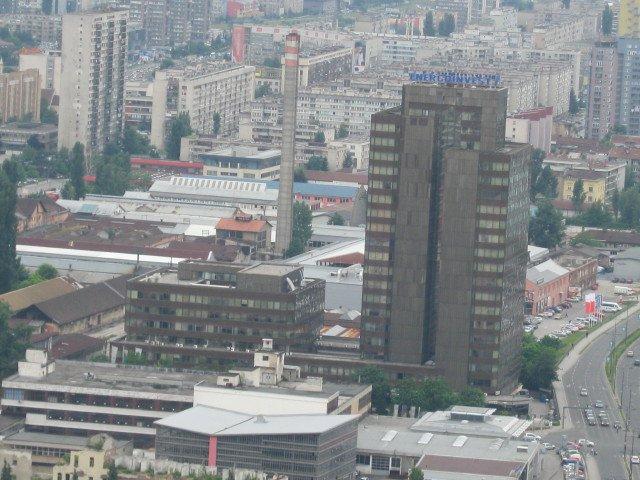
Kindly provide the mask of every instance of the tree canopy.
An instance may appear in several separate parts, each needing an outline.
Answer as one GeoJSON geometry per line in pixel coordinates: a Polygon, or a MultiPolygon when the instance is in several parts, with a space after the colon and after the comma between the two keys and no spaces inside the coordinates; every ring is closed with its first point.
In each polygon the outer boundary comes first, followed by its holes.
{"type": "Polygon", "coordinates": [[[168,158],[174,159],[178,159],[180,154],[181,139],[192,134],[193,132],[190,125],[190,118],[188,113],[182,112],[172,119],[170,125],[169,134],[166,143],[166,153],[168,158]]]}
{"type": "Polygon", "coordinates": [[[553,381],[557,380],[556,365],[558,360],[561,343],[555,340],[550,337],[546,337],[539,341],[531,334],[525,334],[523,338],[522,357],[522,365],[521,369],[520,380],[525,388],[532,390],[538,390],[541,388],[550,388],[553,381]]]}
{"type": "Polygon", "coordinates": [[[292,238],[288,249],[285,256],[290,257],[298,255],[304,252],[307,244],[313,233],[311,222],[312,222],[312,215],[311,210],[306,203],[297,201],[294,203],[293,214],[292,238]]]}
{"type": "Polygon", "coordinates": [[[447,37],[454,32],[456,27],[455,22],[455,17],[450,13],[446,13],[442,20],[438,23],[438,35],[443,37],[447,37]]]}
{"type": "Polygon", "coordinates": [[[76,142],[69,156],[69,180],[65,186],[63,193],[65,193],[64,198],[70,198],[76,200],[84,197],[86,193],[86,188],[84,178],[86,170],[86,162],[84,154],[84,147],[81,143],[76,142]]]}
{"type": "Polygon", "coordinates": [[[321,171],[328,171],[328,162],[326,157],[317,155],[312,155],[309,159],[306,166],[308,170],[321,171]]]}
{"type": "Polygon", "coordinates": [[[570,92],[569,105],[569,113],[573,115],[578,113],[580,108],[580,104],[579,103],[575,92],[573,88],[572,88],[570,92]]]}
{"type": "Polygon", "coordinates": [[[14,373],[17,369],[17,362],[24,358],[25,352],[29,345],[29,340],[31,333],[30,328],[23,324],[13,328],[9,327],[8,321],[11,315],[9,308],[5,303],[0,302],[0,352],[3,352],[0,356],[0,378],[5,378],[14,373]]]}
{"type": "Polygon", "coordinates": [[[150,151],[150,142],[148,137],[138,132],[136,128],[128,125],[124,127],[122,142],[122,150],[131,155],[148,155],[150,151]]]}
{"type": "Polygon", "coordinates": [[[562,214],[553,206],[549,200],[544,200],[538,203],[536,214],[530,219],[529,230],[529,240],[536,246],[548,248],[553,248],[560,244],[564,235],[565,229],[562,214]]]}
{"type": "Polygon", "coordinates": [[[613,18],[613,14],[612,10],[609,5],[610,4],[606,4],[602,13],[602,33],[605,35],[612,35],[613,18]]]}
{"type": "Polygon", "coordinates": [[[423,34],[426,36],[432,36],[430,37],[436,36],[437,33],[435,28],[434,21],[433,13],[432,11],[428,11],[425,17],[425,19],[423,29],[423,34]]]}
{"type": "Polygon", "coordinates": [[[581,212],[586,198],[586,193],[584,189],[584,183],[582,179],[579,179],[574,182],[571,201],[573,205],[576,212],[581,212]]]}
{"type": "Polygon", "coordinates": [[[17,200],[17,192],[16,185],[7,175],[3,167],[0,171],[0,294],[11,290],[18,277],[19,264],[16,255],[16,242],[17,220],[15,215],[17,200]]]}

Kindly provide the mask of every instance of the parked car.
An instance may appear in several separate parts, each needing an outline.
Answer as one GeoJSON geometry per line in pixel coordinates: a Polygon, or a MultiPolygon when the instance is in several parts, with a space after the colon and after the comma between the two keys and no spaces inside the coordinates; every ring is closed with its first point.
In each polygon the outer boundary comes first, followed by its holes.
{"type": "Polygon", "coordinates": [[[528,432],[524,434],[523,439],[523,440],[528,441],[539,441],[541,440],[541,436],[533,434],[534,433],[528,432]]]}
{"type": "Polygon", "coordinates": [[[627,353],[627,357],[634,357],[634,352],[633,350],[629,350],[627,353]]]}
{"type": "Polygon", "coordinates": [[[584,388],[581,388],[580,392],[580,396],[588,396],[588,393],[587,389],[583,387],[584,388]]]}
{"type": "Polygon", "coordinates": [[[636,465],[640,464],[640,457],[633,455],[635,456],[631,456],[631,464],[636,465]]]}
{"type": "Polygon", "coordinates": [[[640,359],[635,359],[634,362],[634,366],[640,366],[640,359]]]}
{"type": "Polygon", "coordinates": [[[600,425],[604,427],[606,427],[610,426],[610,424],[609,420],[607,416],[603,416],[601,417],[600,418],[600,425]]]}
{"type": "Polygon", "coordinates": [[[550,451],[555,450],[556,446],[550,443],[545,442],[541,444],[543,446],[545,450],[549,450],[550,451]]]}

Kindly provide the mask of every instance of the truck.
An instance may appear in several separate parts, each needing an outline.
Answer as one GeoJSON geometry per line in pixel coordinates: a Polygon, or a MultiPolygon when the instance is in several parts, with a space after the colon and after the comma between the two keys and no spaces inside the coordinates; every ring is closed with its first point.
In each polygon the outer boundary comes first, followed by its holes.
{"type": "Polygon", "coordinates": [[[614,285],[614,293],[617,294],[627,295],[631,295],[636,294],[634,290],[627,286],[618,285],[614,285]]]}

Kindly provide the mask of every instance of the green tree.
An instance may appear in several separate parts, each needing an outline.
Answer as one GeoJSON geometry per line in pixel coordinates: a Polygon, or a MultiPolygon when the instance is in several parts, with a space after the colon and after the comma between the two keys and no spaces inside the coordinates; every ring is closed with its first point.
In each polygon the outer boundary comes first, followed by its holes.
{"type": "Polygon", "coordinates": [[[605,4],[605,7],[602,13],[602,33],[607,36],[612,34],[613,18],[613,14],[612,10],[609,5],[610,4],[605,4]]]}
{"type": "Polygon", "coordinates": [[[59,276],[57,269],[49,264],[45,263],[40,265],[37,269],[35,273],[37,275],[44,280],[49,280],[55,278],[59,276]]]}
{"type": "Polygon", "coordinates": [[[316,143],[319,143],[324,144],[326,140],[324,132],[320,131],[314,134],[314,139],[312,140],[316,143]]]}
{"type": "Polygon", "coordinates": [[[611,206],[614,218],[616,221],[618,218],[620,206],[620,193],[617,189],[613,191],[611,202],[611,206]]]}
{"type": "Polygon", "coordinates": [[[131,155],[148,155],[150,148],[150,143],[148,137],[138,132],[138,131],[135,127],[127,125],[124,129],[122,141],[122,149],[127,153],[131,155]]]}
{"type": "Polygon", "coordinates": [[[77,471],[74,469],[72,476],[72,480],[79,480],[79,477],[77,471]]]}
{"type": "Polygon", "coordinates": [[[355,162],[354,161],[354,155],[352,152],[348,151],[345,156],[343,160],[342,165],[343,169],[349,169],[353,168],[355,162]]]}
{"type": "Polygon", "coordinates": [[[540,172],[537,177],[536,182],[532,190],[533,200],[538,194],[544,196],[545,198],[552,199],[557,197],[557,190],[558,182],[549,165],[546,165],[540,172]]]}
{"type": "Polygon", "coordinates": [[[104,154],[96,158],[96,173],[95,190],[97,194],[122,196],[129,186],[130,170],[130,156],[124,153],[110,154],[112,155],[104,154]]]}
{"type": "Polygon", "coordinates": [[[565,229],[563,221],[562,214],[553,206],[549,200],[543,200],[538,205],[536,214],[531,218],[529,226],[529,240],[535,245],[540,247],[551,248],[555,247],[561,243],[565,229]]]}
{"type": "Polygon", "coordinates": [[[81,143],[76,142],[71,152],[69,162],[70,187],[72,187],[72,198],[76,200],[84,197],[86,193],[86,189],[84,179],[86,165],[84,153],[84,147],[81,143]]]}
{"type": "Polygon", "coordinates": [[[326,157],[321,156],[317,155],[314,155],[310,157],[306,166],[308,170],[321,171],[328,171],[328,162],[326,157]]]}
{"type": "Polygon", "coordinates": [[[557,348],[547,343],[538,342],[532,334],[526,334],[523,338],[522,359],[522,364],[520,376],[520,380],[525,388],[532,390],[538,390],[541,388],[550,388],[553,381],[557,380],[556,365],[559,353],[557,348]]]}
{"type": "Polygon", "coordinates": [[[173,159],[178,159],[180,154],[181,139],[192,134],[192,130],[190,124],[190,118],[188,113],[182,112],[171,121],[169,136],[168,136],[166,148],[167,157],[173,159]]]}
{"type": "Polygon", "coordinates": [[[408,480],[424,480],[424,475],[421,469],[420,469],[416,467],[412,467],[409,473],[408,480]]]}
{"type": "Polygon", "coordinates": [[[356,373],[356,382],[363,384],[372,384],[372,390],[371,399],[373,410],[377,413],[382,414],[386,414],[390,405],[391,393],[391,388],[387,377],[383,371],[378,367],[371,365],[360,368],[356,373]]]}
{"type": "Polygon", "coordinates": [[[339,213],[335,213],[328,222],[329,225],[341,226],[345,225],[345,221],[343,217],[339,213]]]}
{"type": "Polygon", "coordinates": [[[12,473],[11,468],[7,461],[5,459],[4,462],[0,476],[0,480],[12,480],[12,473]]]}
{"type": "Polygon", "coordinates": [[[624,125],[616,124],[607,132],[600,142],[604,146],[611,146],[611,139],[614,134],[627,135],[627,130],[624,125]]]}
{"type": "Polygon", "coordinates": [[[56,112],[51,108],[49,103],[47,102],[45,98],[42,98],[40,104],[40,122],[47,124],[51,124],[58,125],[58,116],[56,112]]]}
{"type": "Polygon", "coordinates": [[[588,209],[577,218],[578,221],[582,226],[605,228],[609,227],[613,222],[613,218],[611,214],[601,201],[598,201],[591,204],[588,209]]]}
{"type": "Polygon", "coordinates": [[[640,192],[635,189],[630,189],[622,192],[620,196],[620,221],[623,227],[628,228],[637,228],[640,223],[640,192]]]}
{"type": "Polygon", "coordinates": [[[17,362],[24,358],[25,352],[29,345],[29,340],[31,333],[30,328],[23,324],[10,329],[8,322],[11,315],[9,307],[4,303],[0,301],[0,352],[3,352],[0,356],[0,378],[5,378],[14,373],[17,369],[17,362]]]}
{"type": "Polygon", "coordinates": [[[437,33],[435,28],[434,21],[433,13],[432,11],[428,11],[425,17],[424,25],[423,29],[423,33],[425,36],[429,36],[431,37],[436,36],[437,33]]]}
{"type": "Polygon", "coordinates": [[[473,387],[466,387],[458,393],[456,404],[461,405],[470,406],[481,407],[485,405],[485,396],[483,392],[479,388],[473,387]]]}
{"type": "Polygon", "coordinates": [[[216,136],[219,134],[220,130],[220,125],[221,117],[219,113],[218,112],[214,112],[213,117],[213,135],[216,136]]]}
{"type": "Polygon", "coordinates": [[[17,280],[18,268],[19,263],[16,257],[16,238],[17,220],[15,215],[17,200],[17,195],[16,184],[11,181],[3,169],[0,172],[0,294],[9,291],[17,280]]]}
{"type": "Polygon", "coordinates": [[[175,63],[172,59],[168,58],[166,58],[162,60],[160,66],[160,70],[162,70],[170,68],[174,66],[176,64],[175,63]]]}
{"type": "Polygon", "coordinates": [[[304,169],[301,167],[297,167],[294,171],[294,182],[305,183],[307,183],[307,178],[304,169]]]}
{"type": "Polygon", "coordinates": [[[444,17],[439,23],[438,28],[438,35],[443,37],[447,37],[455,31],[455,19],[452,13],[447,13],[444,17]]]}
{"type": "Polygon", "coordinates": [[[576,212],[581,212],[586,198],[586,193],[584,189],[584,183],[582,179],[579,179],[574,183],[571,200],[573,205],[576,212]]]}
{"type": "Polygon", "coordinates": [[[348,126],[346,124],[342,123],[339,127],[336,133],[336,139],[339,139],[346,138],[349,134],[348,126]]]}
{"type": "Polygon", "coordinates": [[[583,245],[587,246],[598,247],[602,246],[602,242],[594,238],[592,234],[587,231],[580,233],[571,239],[570,244],[573,246],[583,245]]]}
{"type": "Polygon", "coordinates": [[[148,363],[147,357],[144,354],[131,351],[125,356],[124,360],[124,364],[129,365],[147,365],[148,363]]]}
{"type": "Polygon", "coordinates": [[[270,85],[266,83],[261,84],[263,85],[258,86],[255,90],[255,98],[257,99],[271,94],[272,93],[270,85]]]}
{"type": "Polygon", "coordinates": [[[41,143],[36,135],[31,135],[28,139],[27,141],[27,145],[31,148],[35,150],[43,150],[45,146],[42,142],[41,143]]]}
{"type": "Polygon", "coordinates": [[[118,476],[117,469],[114,462],[109,462],[106,480],[118,480],[118,476]]]}
{"type": "Polygon", "coordinates": [[[6,160],[2,163],[2,170],[6,175],[10,182],[16,184],[26,178],[23,165],[18,159],[18,157],[12,156],[10,159],[6,160]]]}
{"type": "Polygon", "coordinates": [[[303,253],[306,247],[307,243],[311,237],[313,232],[311,223],[312,221],[312,215],[311,210],[308,205],[303,202],[296,201],[294,204],[293,213],[292,237],[289,248],[286,253],[286,257],[291,257],[303,253]]]}
{"type": "Polygon", "coordinates": [[[636,184],[635,174],[633,169],[631,165],[627,165],[625,168],[625,176],[624,189],[627,190],[633,188],[636,184]]]}
{"type": "Polygon", "coordinates": [[[580,106],[577,97],[573,88],[572,88],[570,92],[569,103],[569,113],[573,115],[577,114],[579,112],[580,106]]]}
{"type": "Polygon", "coordinates": [[[272,68],[281,68],[281,62],[279,58],[266,58],[263,62],[263,66],[269,67],[272,68]]]}

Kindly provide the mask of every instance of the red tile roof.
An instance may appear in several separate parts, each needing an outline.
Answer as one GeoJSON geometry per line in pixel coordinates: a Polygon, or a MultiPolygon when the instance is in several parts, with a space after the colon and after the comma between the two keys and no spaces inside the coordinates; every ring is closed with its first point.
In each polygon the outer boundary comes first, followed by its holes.
{"type": "Polygon", "coordinates": [[[234,219],[226,219],[222,218],[216,226],[216,230],[225,230],[247,232],[251,232],[256,233],[262,231],[266,226],[267,222],[264,220],[253,219],[248,221],[241,221],[234,219]]]}
{"type": "Polygon", "coordinates": [[[367,173],[358,173],[342,172],[338,171],[334,172],[317,171],[311,170],[305,170],[306,178],[311,181],[334,182],[348,182],[357,183],[360,185],[367,185],[368,181],[367,173]]]}
{"type": "Polygon", "coordinates": [[[543,118],[548,116],[553,115],[553,106],[543,107],[531,110],[520,112],[511,116],[511,118],[523,119],[527,119],[537,121],[543,118]]]}
{"type": "Polygon", "coordinates": [[[41,54],[42,52],[39,48],[35,47],[23,47],[19,52],[20,55],[25,54],[29,55],[36,54],[41,54]]]}
{"type": "Polygon", "coordinates": [[[615,159],[619,159],[640,160],[640,147],[626,146],[615,146],[611,148],[609,154],[610,158],[615,159]]]}
{"type": "Polygon", "coordinates": [[[322,259],[317,261],[317,263],[322,265],[337,264],[344,264],[348,265],[363,264],[364,262],[364,254],[360,252],[352,252],[354,253],[345,254],[327,258],[322,259]]]}
{"type": "Polygon", "coordinates": [[[198,169],[203,169],[203,163],[199,162],[186,162],[171,160],[166,160],[153,158],[143,157],[131,157],[131,165],[147,165],[161,167],[185,168],[198,169]]]}

